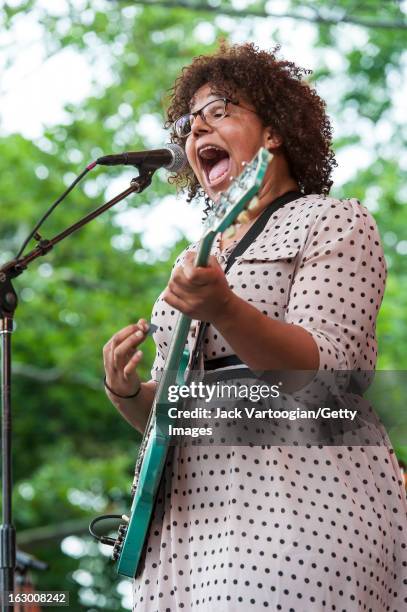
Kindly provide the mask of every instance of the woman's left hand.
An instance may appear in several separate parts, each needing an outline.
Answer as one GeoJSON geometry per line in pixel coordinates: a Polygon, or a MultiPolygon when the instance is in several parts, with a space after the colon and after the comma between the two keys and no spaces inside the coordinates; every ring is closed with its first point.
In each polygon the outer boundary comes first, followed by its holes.
{"type": "Polygon", "coordinates": [[[234,295],[227,282],[224,272],[214,256],[210,256],[207,267],[195,267],[194,262],[197,254],[191,251],[186,254],[183,266],[179,266],[174,270],[167,287],[162,296],[167,303],[192,319],[210,322],[214,324],[224,315],[231,300],[234,295]]]}

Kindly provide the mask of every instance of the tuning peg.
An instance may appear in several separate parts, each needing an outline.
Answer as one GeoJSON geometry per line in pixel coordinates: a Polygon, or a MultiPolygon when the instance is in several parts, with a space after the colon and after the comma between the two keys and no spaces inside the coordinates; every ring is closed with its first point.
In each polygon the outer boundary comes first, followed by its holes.
{"type": "Polygon", "coordinates": [[[247,208],[248,208],[248,210],[252,211],[256,209],[259,203],[259,199],[258,196],[255,196],[250,202],[247,208]]]}
{"type": "Polygon", "coordinates": [[[236,226],[232,225],[225,230],[224,235],[224,236],[226,239],[231,238],[235,235],[235,227],[236,226]]]}
{"type": "Polygon", "coordinates": [[[237,220],[237,222],[241,224],[244,224],[250,221],[250,215],[246,212],[248,211],[243,211],[238,215],[237,220]]]}

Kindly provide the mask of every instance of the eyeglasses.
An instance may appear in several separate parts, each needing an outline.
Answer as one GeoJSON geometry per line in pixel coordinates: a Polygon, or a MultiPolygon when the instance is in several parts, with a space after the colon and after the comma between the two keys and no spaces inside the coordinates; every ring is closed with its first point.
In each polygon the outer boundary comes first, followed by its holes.
{"type": "Polygon", "coordinates": [[[198,114],[207,125],[212,126],[221,120],[226,116],[228,103],[240,106],[237,101],[233,101],[227,98],[219,98],[208,103],[197,111],[186,114],[177,119],[173,124],[174,129],[178,137],[182,138],[187,136],[191,133],[194,122],[198,114]]]}

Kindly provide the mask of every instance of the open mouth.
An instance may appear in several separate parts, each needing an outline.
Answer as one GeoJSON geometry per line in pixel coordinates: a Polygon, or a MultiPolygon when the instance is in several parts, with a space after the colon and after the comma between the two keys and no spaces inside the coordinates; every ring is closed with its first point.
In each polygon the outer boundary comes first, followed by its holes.
{"type": "Polygon", "coordinates": [[[227,151],[219,147],[212,145],[206,145],[199,149],[198,153],[201,164],[208,182],[211,186],[222,182],[229,171],[230,167],[230,157],[227,151]]]}

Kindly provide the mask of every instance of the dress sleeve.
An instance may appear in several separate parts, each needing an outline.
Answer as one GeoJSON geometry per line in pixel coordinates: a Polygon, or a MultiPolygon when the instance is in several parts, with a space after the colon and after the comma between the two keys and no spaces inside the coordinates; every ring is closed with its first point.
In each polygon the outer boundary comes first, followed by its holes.
{"type": "Polygon", "coordinates": [[[311,226],[301,259],[293,281],[290,298],[286,312],[285,322],[302,326],[312,335],[319,349],[319,370],[350,370],[354,369],[369,370],[374,369],[377,357],[377,345],[375,333],[376,318],[383,298],[386,276],[386,267],[383,250],[375,221],[367,210],[356,200],[346,200],[321,211],[311,226]]]}

